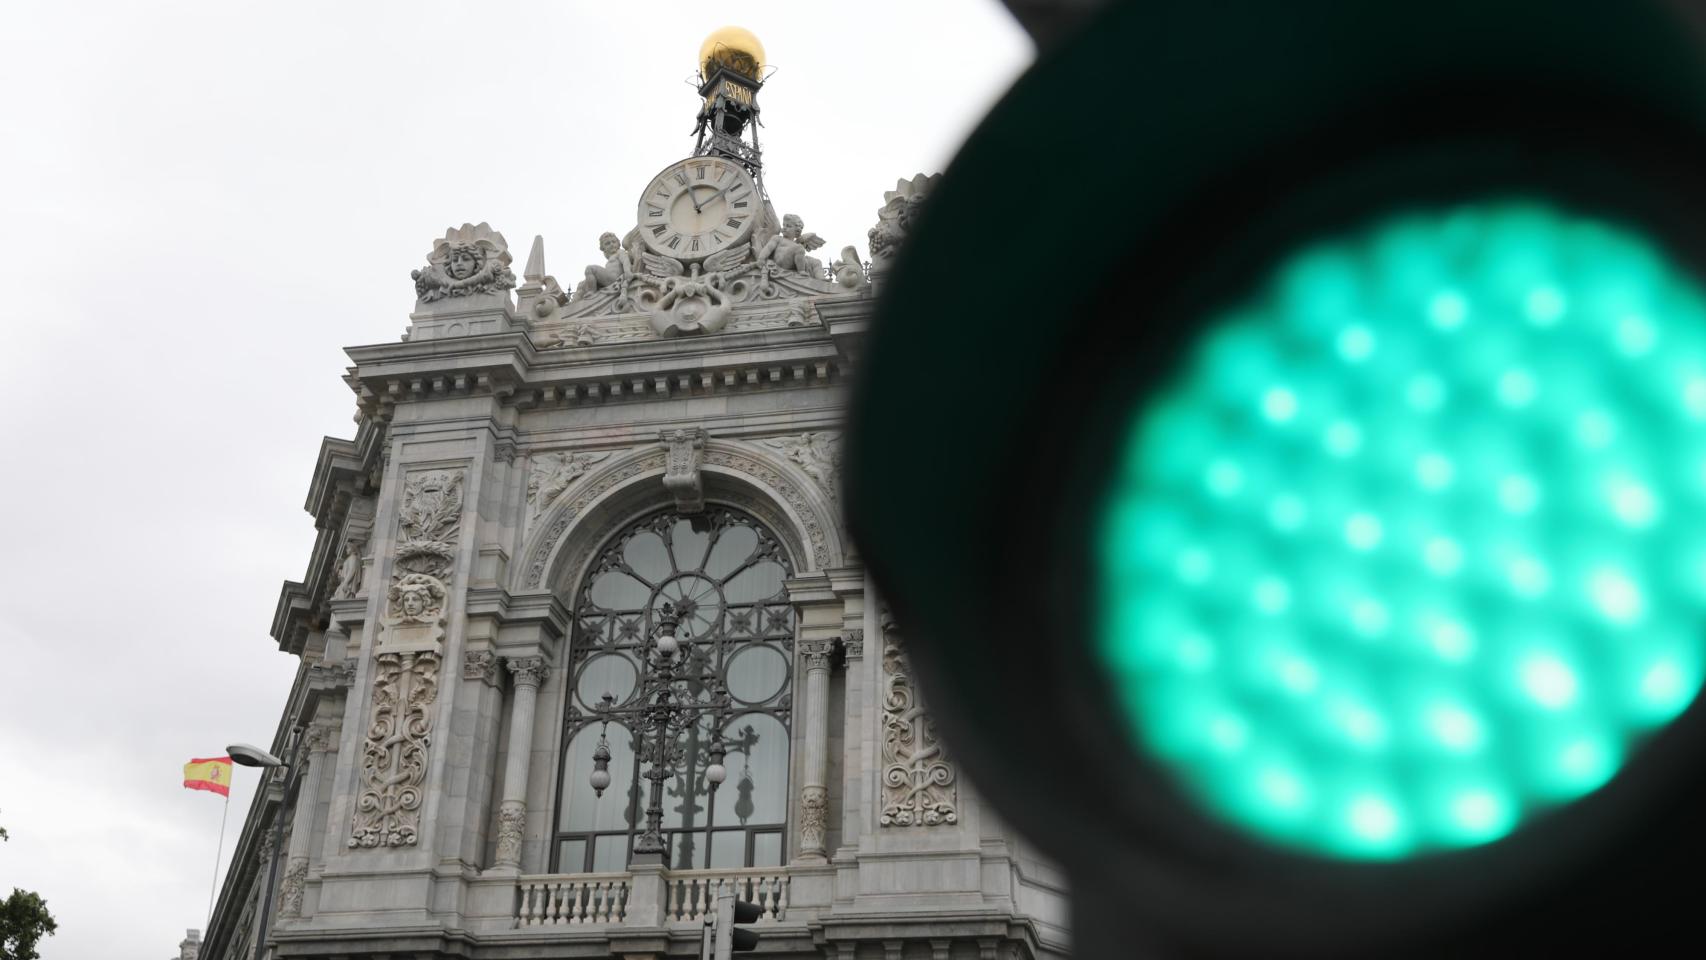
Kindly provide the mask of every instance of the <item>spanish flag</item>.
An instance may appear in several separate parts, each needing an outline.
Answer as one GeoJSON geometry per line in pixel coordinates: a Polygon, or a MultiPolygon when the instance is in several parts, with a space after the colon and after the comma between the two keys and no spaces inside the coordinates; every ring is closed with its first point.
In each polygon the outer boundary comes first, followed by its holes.
{"type": "Polygon", "coordinates": [[[193,759],[184,765],[183,772],[184,776],[183,785],[187,789],[212,791],[228,798],[232,767],[231,757],[193,759]]]}

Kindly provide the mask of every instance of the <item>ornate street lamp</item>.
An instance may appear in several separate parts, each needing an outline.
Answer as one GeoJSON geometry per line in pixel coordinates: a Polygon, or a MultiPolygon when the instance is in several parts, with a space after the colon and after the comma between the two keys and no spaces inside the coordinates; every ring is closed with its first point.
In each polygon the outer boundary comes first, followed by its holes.
{"type": "MultiPolygon", "coordinates": [[[[680,754],[677,735],[697,726],[708,715],[716,732],[707,753],[711,761],[703,773],[712,793],[727,777],[723,760],[727,752],[720,733],[730,700],[712,662],[683,655],[684,641],[676,635],[681,621],[673,604],[666,601],[660,608],[656,632],[649,647],[642,654],[643,667],[638,694],[642,704],[638,755],[648,766],[643,776],[650,781],[645,829],[634,841],[634,862],[664,862],[665,845],[662,830],[664,784],[674,773],[680,754]],[[695,685],[710,689],[709,699],[701,700],[688,687],[695,685]]],[[[594,767],[588,779],[598,797],[612,783],[608,768],[611,756],[605,733],[616,699],[607,692],[594,710],[604,717],[604,727],[593,755],[594,767]]]]}

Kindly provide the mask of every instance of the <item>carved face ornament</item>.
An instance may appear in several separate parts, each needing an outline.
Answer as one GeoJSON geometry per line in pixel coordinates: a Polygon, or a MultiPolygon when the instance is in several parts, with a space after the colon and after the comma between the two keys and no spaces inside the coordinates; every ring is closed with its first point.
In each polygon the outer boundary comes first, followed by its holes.
{"type": "Polygon", "coordinates": [[[458,280],[465,280],[476,274],[483,264],[484,256],[482,252],[472,245],[460,244],[451,248],[447,259],[446,270],[451,277],[458,280]]]}

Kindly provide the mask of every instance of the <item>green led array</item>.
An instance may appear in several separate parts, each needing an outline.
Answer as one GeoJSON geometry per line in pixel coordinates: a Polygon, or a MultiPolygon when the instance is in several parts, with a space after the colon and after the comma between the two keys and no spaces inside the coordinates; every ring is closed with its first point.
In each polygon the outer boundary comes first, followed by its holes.
{"type": "Polygon", "coordinates": [[[1612,778],[1645,736],[1675,718],[1698,694],[1706,664],[1706,296],[1678,265],[1639,233],[1542,202],[1508,199],[1392,216],[1288,257],[1248,301],[1209,322],[1174,376],[1135,413],[1097,532],[1097,656],[1112,677],[1133,738],[1219,820],[1288,848],[1344,859],[1387,859],[1496,841],[1537,812],[1584,796],[1612,778]]]}

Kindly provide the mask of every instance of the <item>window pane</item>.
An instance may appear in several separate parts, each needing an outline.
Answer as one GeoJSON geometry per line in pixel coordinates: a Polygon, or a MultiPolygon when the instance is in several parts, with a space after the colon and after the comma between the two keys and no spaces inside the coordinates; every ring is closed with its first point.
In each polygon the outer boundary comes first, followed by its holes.
{"type": "Polygon", "coordinates": [[[712,842],[710,867],[715,869],[745,867],[746,832],[742,830],[720,830],[712,833],[712,842]]]}
{"type": "Polygon", "coordinates": [[[750,865],[756,867],[782,866],[782,836],[780,832],[756,833],[753,838],[753,860],[750,865]]]}
{"type": "Polygon", "coordinates": [[[730,694],[737,699],[749,703],[764,703],[780,693],[788,679],[789,661],[778,647],[755,644],[739,646],[729,659],[726,682],[730,694]]]}
{"type": "Polygon", "coordinates": [[[677,570],[685,572],[700,569],[705,559],[709,542],[709,533],[695,530],[692,521],[683,519],[676,522],[671,529],[671,544],[677,570]]]}
{"type": "Polygon", "coordinates": [[[578,873],[587,871],[586,860],[587,841],[583,839],[561,841],[559,845],[556,871],[566,873],[578,873]]]}
{"type": "Polygon", "coordinates": [[[730,525],[722,530],[705,563],[705,574],[719,579],[727,576],[751,558],[758,544],[757,534],[751,527],[743,525],[730,525]]]}
{"type": "Polygon", "coordinates": [[[633,659],[622,652],[595,656],[587,660],[580,669],[580,674],[576,687],[583,708],[590,711],[598,706],[603,694],[610,693],[617,705],[625,703],[633,693],[638,681],[638,669],[633,659]]]}
{"type": "Polygon", "coordinates": [[[776,718],[766,714],[752,713],[738,716],[725,727],[724,738],[729,752],[725,762],[728,772],[727,779],[717,792],[715,822],[719,826],[783,823],[785,819],[789,746],[786,728],[776,718]]]}
{"type": "Polygon", "coordinates": [[[673,777],[665,783],[664,814],[665,829],[698,827],[706,824],[708,784],[703,775],[705,767],[710,764],[709,749],[714,737],[711,732],[711,717],[706,716],[679,737],[677,765],[673,777]]]}
{"type": "Polygon", "coordinates": [[[612,722],[608,732],[611,784],[599,798],[588,781],[594,768],[593,755],[601,731],[598,724],[585,725],[575,735],[566,752],[563,770],[563,806],[559,816],[559,830],[564,833],[597,830],[625,830],[632,824],[632,800],[637,794],[634,784],[633,746],[631,735],[623,725],[612,722]]]}
{"type": "Polygon", "coordinates": [[[764,560],[747,568],[725,582],[724,590],[727,602],[731,604],[746,604],[777,597],[782,591],[782,584],[787,571],[776,561],[764,560]]]}
{"type": "Polygon", "coordinates": [[[617,570],[610,570],[596,577],[588,594],[593,603],[606,610],[631,610],[644,608],[651,593],[649,588],[625,572],[617,570]]]}
{"type": "Polygon", "coordinates": [[[627,866],[629,838],[625,833],[617,835],[605,835],[597,837],[595,842],[592,872],[613,872],[625,870],[627,866]]]}
{"type": "Polygon", "coordinates": [[[671,855],[667,860],[676,869],[698,869],[703,866],[705,857],[705,835],[703,831],[673,833],[671,838],[673,841],[671,855]]]}
{"type": "Polygon", "coordinates": [[[671,572],[670,560],[662,538],[655,533],[647,531],[635,534],[624,544],[622,553],[625,560],[635,573],[655,584],[667,578],[671,572]]]}

